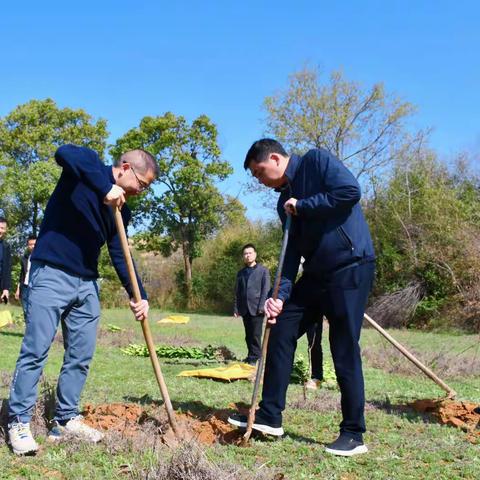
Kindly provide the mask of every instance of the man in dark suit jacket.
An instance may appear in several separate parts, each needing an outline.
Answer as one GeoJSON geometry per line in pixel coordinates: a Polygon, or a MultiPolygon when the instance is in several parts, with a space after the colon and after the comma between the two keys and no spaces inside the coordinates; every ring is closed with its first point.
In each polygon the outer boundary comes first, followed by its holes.
{"type": "Polygon", "coordinates": [[[26,295],[28,287],[29,280],[29,276],[31,264],[30,258],[36,243],[36,235],[30,235],[27,240],[27,249],[23,256],[20,259],[21,267],[19,279],[17,286],[17,289],[15,293],[15,300],[21,300],[24,314],[24,318],[26,318],[26,295]]]}
{"type": "Polygon", "coordinates": [[[253,244],[247,244],[242,249],[242,255],[245,267],[237,273],[235,289],[234,317],[242,316],[246,334],[245,338],[249,352],[244,362],[254,366],[261,354],[261,340],[264,312],[264,306],[270,286],[270,277],[268,269],[260,264],[256,263],[257,252],[253,244]]]}
{"type": "Polygon", "coordinates": [[[11,251],[10,247],[7,242],[4,241],[4,237],[6,233],[7,229],[7,221],[4,217],[0,217],[0,295],[1,301],[7,303],[9,298],[9,292],[11,285],[11,251]]]}
{"type": "MultiPolygon", "coordinates": [[[[278,213],[284,227],[289,214],[293,216],[277,299],[269,297],[264,307],[271,329],[266,359],[262,398],[255,416],[253,429],[275,436],[283,436],[282,418],[297,342],[315,320],[325,315],[329,322],[329,339],[335,371],[341,394],[342,421],[339,426],[340,434],[336,440],[326,446],[326,453],[342,456],[350,456],[365,453],[369,450],[363,442],[363,435],[366,430],[364,414],[365,403],[364,384],[359,341],[367,299],[373,283],[375,267],[375,254],[371,237],[360,203],[361,189],[357,179],[335,155],[321,148],[309,150],[305,155],[288,154],[280,143],[273,139],[261,139],[253,144],[247,154],[244,165],[260,183],[280,192],[277,205],[278,213]],[[301,258],[305,258],[302,277],[296,281],[301,258]]],[[[247,427],[247,417],[240,415],[231,415],[228,423],[241,427],[247,427]]]]}

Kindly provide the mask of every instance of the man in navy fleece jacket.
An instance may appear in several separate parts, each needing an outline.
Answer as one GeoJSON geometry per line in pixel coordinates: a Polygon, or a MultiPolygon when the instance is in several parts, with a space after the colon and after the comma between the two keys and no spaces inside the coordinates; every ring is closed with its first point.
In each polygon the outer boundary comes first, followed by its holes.
{"type": "MultiPolygon", "coordinates": [[[[26,329],[11,387],[9,402],[9,438],[14,453],[23,454],[36,451],[38,446],[32,436],[29,425],[36,399],[38,382],[59,324],[62,324],[65,352],[63,363],[58,382],[56,409],[53,427],[49,434],[49,440],[57,440],[67,432],[94,442],[102,439],[102,434],[85,424],[79,414],[79,400],[95,348],[96,331],[100,313],[97,284],[100,249],[106,242],[114,266],[123,285],[132,299],[133,295],[111,207],[119,206],[126,226],[132,214],[124,202],[128,196],[139,194],[151,184],[157,175],[158,168],[154,157],[142,150],[133,150],[122,155],[115,166],[105,166],[96,152],[87,148],[66,144],[57,150],[55,159],[63,171],[47,206],[35,249],[32,255],[26,311],[26,329]]],[[[130,306],[137,320],[146,320],[149,308],[146,294],[138,277],[142,300],[137,303],[130,301],[130,306]]]]}
{"type": "MultiPolygon", "coordinates": [[[[283,225],[288,214],[292,215],[292,225],[284,263],[278,299],[268,298],[265,305],[265,311],[272,326],[266,362],[262,399],[253,428],[272,435],[283,435],[282,417],[297,341],[310,327],[312,321],[325,315],[329,322],[329,340],[337,378],[341,393],[342,420],[338,439],[327,446],[326,451],[335,455],[349,456],[367,452],[362,436],[365,431],[364,408],[364,388],[359,341],[364,312],[374,275],[374,251],[368,227],[359,204],[361,194],[358,182],[348,169],[333,155],[322,149],[311,150],[303,156],[294,155],[288,156],[281,144],[271,139],[263,139],[254,143],[247,154],[244,165],[259,182],[280,192],[277,209],[283,225]],[[302,255],[305,259],[302,277],[295,283],[302,255]]],[[[229,419],[230,423],[241,427],[246,426],[246,417],[234,415],[229,419]]]]}

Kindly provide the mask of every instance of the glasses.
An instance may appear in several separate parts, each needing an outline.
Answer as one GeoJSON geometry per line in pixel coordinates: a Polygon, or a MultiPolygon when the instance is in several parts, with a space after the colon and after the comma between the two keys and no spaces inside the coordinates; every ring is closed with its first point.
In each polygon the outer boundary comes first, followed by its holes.
{"type": "Polygon", "coordinates": [[[130,164],[130,168],[134,175],[136,179],[139,186],[139,191],[142,192],[149,188],[149,184],[146,183],[139,179],[133,167],[130,164]]]}

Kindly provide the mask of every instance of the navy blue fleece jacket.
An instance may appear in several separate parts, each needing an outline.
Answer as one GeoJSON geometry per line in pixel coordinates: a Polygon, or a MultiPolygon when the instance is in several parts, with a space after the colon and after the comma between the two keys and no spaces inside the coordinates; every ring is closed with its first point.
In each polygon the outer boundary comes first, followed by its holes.
{"type": "Polygon", "coordinates": [[[291,155],[286,170],[287,184],[282,188],[276,209],[284,226],[286,217],[283,205],[292,196],[298,200],[296,205],[297,215],[292,218],[292,225],[285,258],[278,298],[284,301],[288,299],[298,271],[301,257],[306,258],[303,267],[304,275],[308,275],[325,284],[330,284],[335,281],[335,272],[362,262],[374,261],[375,257],[371,236],[360,205],[361,192],[359,184],[353,175],[334,155],[323,149],[315,149],[308,152],[303,156],[291,155]]]}
{"type": "MultiPolygon", "coordinates": [[[[64,145],[55,152],[55,159],[62,168],[61,176],[48,202],[36,245],[32,255],[32,261],[41,261],[60,268],[74,275],[89,279],[98,279],[98,261],[101,247],[106,243],[115,269],[129,296],[134,297],[128,275],[128,271],[124,260],[120,241],[111,208],[103,203],[103,199],[115,183],[111,166],[104,165],[96,152],[90,149],[73,145],[64,145]]],[[[128,206],[124,205],[121,212],[126,228],[131,218],[131,213],[128,206]]],[[[137,274],[142,298],[147,298],[141,282],[137,274]]]]}

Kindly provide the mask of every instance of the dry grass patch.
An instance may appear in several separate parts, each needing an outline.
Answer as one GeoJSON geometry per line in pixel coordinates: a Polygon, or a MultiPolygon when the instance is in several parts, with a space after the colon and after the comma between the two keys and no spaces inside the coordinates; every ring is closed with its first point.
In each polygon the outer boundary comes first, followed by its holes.
{"type": "MultiPolygon", "coordinates": [[[[449,353],[446,349],[435,352],[419,352],[409,348],[409,351],[423,363],[434,371],[438,375],[445,378],[461,378],[477,376],[480,371],[480,348],[474,347],[477,351],[475,355],[469,356],[449,353]]],[[[362,356],[367,366],[388,372],[408,376],[418,375],[418,368],[414,365],[394,347],[390,344],[386,342],[382,342],[374,347],[370,346],[366,347],[362,350],[362,356]]]]}
{"type": "Polygon", "coordinates": [[[249,471],[242,467],[231,464],[217,464],[209,459],[205,451],[197,442],[190,442],[182,445],[176,450],[166,463],[165,458],[161,453],[157,458],[158,463],[147,468],[133,468],[131,474],[132,480],[250,480],[281,480],[285,478],[283,474],[274,472],[264,467],[259,467],[254,471],[249,471]]]}

